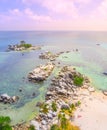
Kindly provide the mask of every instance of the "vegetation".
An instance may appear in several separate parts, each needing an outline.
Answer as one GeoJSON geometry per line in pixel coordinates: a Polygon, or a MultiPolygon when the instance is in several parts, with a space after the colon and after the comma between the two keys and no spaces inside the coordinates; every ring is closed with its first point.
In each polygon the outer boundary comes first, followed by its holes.
{"type": "Polygon", "coordinates": [[[6,116],[7,117],[1,116],[0,117],[0,130],[12,130],[12,127],[10,125],[11,120],[10,117],[6,116]]]}
{"type": "Polygon", "coordinates": [[[52,55],[52,52],[48,51],[47,53],[48,55],[52,55]]]}
{"type": "Polygon", "coordinates": [[[70,106],[71,107],[66,108],[62,108],[61,111],[63,113],[67,115],[72,117],[73,116],[73,112],[77,109],[75,108],[81,105],[81,102],[79,101],[74,104],[73,102],[70,106]]]}
{"type": "Polygon", "coordinates": [[[33,46],[30,44],[24,43],[19,46],[22,47],[29,48],[33,46]]]}
{"type": "Polygon", "coordinates": [[[66,114],[67,115],[71,116],[72,118],[74,110],[76,109],[76,105],[72,103],[70,106],[71,107],[66,108],[62,108],[61,111],[62,112],[66,114]]]}
{"type": "Polygon", "coordinates": [[[29,130],[35,130],[35,128],[32,124],[28,129],[29,130]]]}
{"type": "Polygon", "coordinates": [[[48,71],[48,67],[47,67],[43,69],[45,70],[43,71],[48,71]]]}
{"type": "Polygon", "coordinates": [[[76,108],[76,106],[73,102],[70,106],[70,107],[73,112],[76,108]]]}
{"type": "Polygon", "coordinates": [[[60,120],[58,124],[56,124],[52,125],[50,130],[80,130],[78,126],[76,126],[72,125],[68,119],[67,120],[64,114],[60,115],[62,114],[59,114],[59,120],[60,120]]]}
{"type": "Polygon", "coordinates": [[[74,85],[78,86],[82,86],[83,84],[84,78],[81,76],[75,76],[74,79],[74,85]]]}
{"type": "Polygon", "coordinates": [[[57,110],[57,106],[56,102],[52,102],[52,110],[56,112],[57,110]]]}
{"type": "Polygon", "coordinates": [[[54,124],[52,125],[50,130],[60,130],[59,126],[56,124],[54,124]]]}
{"type": "Polygon", "coordinates": [[[48,113],[49,109],[48,108],[48,104],[44,103],[42,105],[41,103],[40,109],[41,107],[41,112],[45,113],[46,115],[48,113]]]}
{"type": "Polygon", "coordinates": [[[79,101],[74,105],[77,107],[81,105],[81,102],[79,101]]]}

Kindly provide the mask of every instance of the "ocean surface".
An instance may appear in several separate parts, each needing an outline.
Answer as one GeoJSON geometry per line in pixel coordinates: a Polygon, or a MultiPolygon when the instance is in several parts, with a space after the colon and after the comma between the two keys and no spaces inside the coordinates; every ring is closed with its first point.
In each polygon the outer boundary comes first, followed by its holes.
{"type": "Polygon", "coordinates": [[[0,94],[6,93],[11,96],[17,95],[21,98],[18,102],[11,105],[7,104],[4,104],[0,103],[0,115],[6,115],[10,116],[12,120],[12,124],[15,124],[27,121],[33,118],[38,112],[38,108],[36,107],[36,103],[39,101],[43,101],[45,96],[46,91],[49,86],[51,78],[58,73],[58,68],[56,67],[53,72],[51,76],[44,82],[40,84],[36,84],[28,82],[27,77],[28,73],[32,70],[37,66],[41,64],[43,64],[47,62],[47,60],[42,60],[38,58],[38,57],[41,52],[48,51],[56,52],[65,51],[70,51],[69,53],[65,53],[61,55],[58,57],[56,62],[61,62],[62,65],[70,65],[75,66],[77,70],[83,74],[87,75],[90,79],[92,84],[96,89],[101,90],[107,90],[107,76],[103,75],[103,72],[107,72],[107,32],[89,32],[59,31],[1,31],[0,34],[0,94]],[[9,44],[15,44],[21,42],[19,41],[23,40],[34,45],[38,45],[43,46],[41,50],[23,52],[25,54],[23,55],[22,56],[22,52],[18,52],[13,51],[9,52],[6,52],[7,49],[9,44]],[[19,92],[21,88],[22,92],[19,92]],[[34,94],[35,92],[35,96],[33,96],[34,94]],[[78,51],[75,50],[78,49],[78,51]]]}

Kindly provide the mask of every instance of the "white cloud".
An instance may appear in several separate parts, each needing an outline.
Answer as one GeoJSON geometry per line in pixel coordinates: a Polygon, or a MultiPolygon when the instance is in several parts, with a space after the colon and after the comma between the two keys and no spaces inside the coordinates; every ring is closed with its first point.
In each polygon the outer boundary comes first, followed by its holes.
{"type": "Polygon", "coordinates": [[[17,9],[9,10],[10,15],[11,14],[12,15],[21,16],[22,14],[22,13],[19,9],[15,8],[17,9]]]}
{"type": "Polygon", "coordinates": [[[24,10],[25,15],[30,18],[34,20],[37,20],[43,22],[49,21],[48,22],[52,20],[50,16],[40,15],[38,15],[35,13],[29,8],[28,8],[24,10]]]}
{"type": "Polygon", "coordinates": [[[51,11],[56,12],[54,13],[59,13],[68,15],[77,16],[77,9],[74,4],[73,1],[69,0],[55,0],[51,1],[47,0],[44,0],[44,2],[42,2],[43,6],[50,10],[51,11]]]}
{"type": "Polygon", "coordinates": [[[98,8],[98,12],[101,14],[99,15],[106,16],[107,19],[107,0],[104,0],[98,8]]]}
{"type": "Polygon", "coordinates": [[[50,13],[53,13],[51,12],[58,14],[56,15],[61,14],[74,17],[74,18],[78,16],[79,8],[80,7],[84,6],[91,2],[93,0],[22,0],[24,4],[31,5],[33,5],[38,3],[39,5],[40,6],[45,8],[49,10],[50,13]],[[78,4],[78,7],[75,5],[78,4]]]}
{"type": "Polygon", "coordinates": [[[24,18],[31,20],[35,20],[37,23],[37,21],[41,22],[39,21],[43,22],[50,21],[53,19],[49,16],[45,15],[39,15],[31,10],[30,8],[27,8],[21,11],[18,9],[16,9],[10,10],[3,15],[4,14],[0,15],[2,17],[2,21],[5,17],[6,20],[6,18],[10,20],[16,19],[21,21],[22,19],[22,22],[24,18]]]}
{"type": "Polygon", "coordinates": [[[80,9],[84,6],[88,7],[88,9],[90,9],[88,6],[92,0],[23,0],[24,3],[26,3],[28,8],[26,8],[22,10],[17,9],[9,10],[10,11],[4,14],[6,15],[0,15],[0,18],[2,18],[2,20],[0,20],[0,23],[5,23],[3,24],[10,23],[10,25],[12,21],[14,28],[17,27],[21,26],[23,30],[23,28],[32,29],[39,29],[44,30],[42,29],[49,30],[47,29],[54,30],[67,30],[99,30],[97,29],[103,30],[107,29],[107,21],[106,23],[107,17],[107,0],[104,0],[96,6],[98,7],[94,9],[94,12],[89,10],[89,11],[93,13],[87,15],[83,15],[79,13],[80,9]],[[49,12],[45,12],[45,15],[43,11],[42,10],[42,14],[39,13],[35,11],[30,8],[32,4],[38,4],[40,7],[40,9],[45,8],[49,12]],[[31,4],[30,5],[30,6],[27,5],[31,4]],[[17,26],[14,25],[18,24],[17,25],[17,26]],[[65,16],[65,20],[64,18],[65,16]]]}
{"type": "Polygon", "coordinates": [[[46,8],[51,15],[55,15],[58,14],[56,15],[60,14],[68,16],[75,17],[73,18],[77,17],[78,13],[78,11],[74,4],[74,0],[23,0],[24,3],[28,5],[34,4],[38,3],[41,7],[46,8]]]}
{"type": "Polygon", "coordinates": [[[98,22],[104,22],[104,20],[107,20],[107,0],[103,0],[95,10],[91,13],[90,18],[91,18],[97,21],[98,22]]]}

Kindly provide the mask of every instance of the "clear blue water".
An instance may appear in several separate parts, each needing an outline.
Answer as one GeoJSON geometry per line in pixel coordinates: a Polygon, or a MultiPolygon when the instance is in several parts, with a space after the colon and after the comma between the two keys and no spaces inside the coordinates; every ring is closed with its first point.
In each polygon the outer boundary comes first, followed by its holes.
{"type": "MultiPolygon", "coordinates": [[[[20,96],[20,100],[16,103],[12,105],[8,105],[0,104],[0,115],[9,115],[12,119],[13,124],[19,123],[20,122],[27,121],[33,117],[38,110],[35,106],[36,102],[39,101],[44,100],[44,96],[48,86],[50,82],[50,77],[48,80],[41,84],[34,84],[27,81],[27,74],[32,70],[39,64],[43,64],[47,61],[41,60],[38,57],[41,52],[48,50],[55,52],[61,51],[65,51],[69,50],[70,52],[71,53],[66,53],[60,56],[57,60],[58,61],[62,62],[62,64],[72,65],[73,66],[77,68],[77,70],[86,75],[91,79],[93,85],[98,89],[107,89],[107,76],[104,76],[102,73],[107,70],[107,32],[64,32],[56,31],[58,32],[52,31],[28,31],[30,32],[22,31],[17,31],[13,32],[9,31],[7,32],[3,31],[5,32],[0,32],[0,94],[6,93],[11,96],[16,95],[20,96]],[[28,43],[30,43],[34,45],[43,45],[42,50],[26,52],[25,51],[23,57],[21,52],[6,52],[6,50],[9,44],[15,44],[22,40],[24,40],[28,43]],[[80,51],[76,52],[75,51],[76,47],[80,51]],[[33,92],[35,92],[35,96],[34,97],[32,96],[33,92]],[[19,92],[19,89],[22,89],[22,92],[19,92]],[[95,44],[100,44],[99,46],[95,44]],[[64,57],[66,56],[67,58],[64,57]]],[[[53,75],[57,73],[57,68],[53,71],[53,75]]]]}

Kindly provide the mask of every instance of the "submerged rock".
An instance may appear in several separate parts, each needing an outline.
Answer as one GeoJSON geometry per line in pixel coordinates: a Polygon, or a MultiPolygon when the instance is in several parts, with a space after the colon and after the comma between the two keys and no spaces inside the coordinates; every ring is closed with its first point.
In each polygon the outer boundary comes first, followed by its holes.
{"type": "Polygon", "coordinates": [[[19,100],[19,97],[17,96],[10,97],[9,95],[5,93],[6,94],[2,94],[0,97],[0,102],[4,103],[5,104],[9,103],[10,104],[19,100]]]}
{"type": "Polygon", "coordinates": [[[3,100],[5,99],[9,100],[11,97],[6,93],[4,94],[2,94],[1,97],[3,100]]]}
{"type": "Polygon", "coordinates": [[[107,75],[107,72],[103,72],[104,75],[107,75]]]}
{"type": "Polygon", "coordinates": [[[19,97],[17,96],[13,96],[12,98],[13,102],[15,102],[19,100],[19,97]]]}

